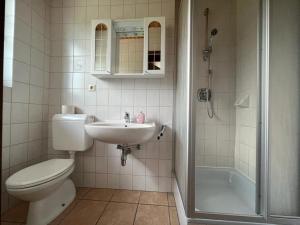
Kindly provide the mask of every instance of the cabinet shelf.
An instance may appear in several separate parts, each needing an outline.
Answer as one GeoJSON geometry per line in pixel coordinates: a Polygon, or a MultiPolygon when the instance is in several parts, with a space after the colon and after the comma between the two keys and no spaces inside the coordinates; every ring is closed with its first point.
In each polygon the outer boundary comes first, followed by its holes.
{"type": "Polygon", "coordinates": [[[113,74],[94,74],[92,75],[100,79],[117,79],[115,78],[123,79],[127,78],[136,79],[144,79],[159,78],[163,78],[164,76],[164,74],[150,74],[152,75],[141,73],[117,73],[113,74]]]}

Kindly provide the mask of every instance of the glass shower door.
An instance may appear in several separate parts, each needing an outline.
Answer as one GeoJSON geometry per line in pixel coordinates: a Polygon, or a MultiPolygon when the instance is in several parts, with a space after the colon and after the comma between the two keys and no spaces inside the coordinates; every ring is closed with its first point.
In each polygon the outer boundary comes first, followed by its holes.
{"type": "Polygon", "coordinates": [[[257,130],[259,129],[257,120],[258,108],[257,99],[259,95],[259,36],[260,0],[228,0],[224,1],[214,0],[194,0],[193,5],[193,57],[194,65],[193,70],[194,96],[193,100],[195,120],[194,126],[195,132],[195,144],[194,148],[195,156],[195,211],[200,213],[237,215],[246,216],[257,216],[256,202],[257,198],[256,188],[258,184],[256,175],[257,171],[257,130]]]}
{"type": "Polygon", "coordinates": [[[270,57],[269,66],[269,155],[269,189],[270,193],[269,206],[269,215],[270,221],[285,224],[300,224],[300,0],[269,0],[270,18],[270,45],[269,53],[270,57]]]}
{"type": "Polygon", "coordinates": [[[193,2],[192,9],[193,76],[192,129],[194,133],[192,150],[195,180],[192,191],[194,211],[193,217],[198,217],[202,219],[214,219],[263,222],[287,225],[300,225],[300,219],[300,0],[264,0],[260,1],[246,0],[226,0],[226,5],[222,5],[223,1],[211,0],[198,0],[193,2]],[[260,36],[266,45],[262,46],[263,52],[262,56],[263,82],[259,83],[260,47],[259,42],[260,36]],[[263,13],[265,18],[262,22],[265,35],[260,35],[260,3],[265,6],[263,13]],[[261,111],[262,117],[262,134],[259,134],[260,118],[256,117],[261,111]],[[262,174],[259,170],[260,153],[263,161],[262,174]],[[260,99],[260,85],[263,95],[261,105],[255,100],[260,99]],[[263,147],[259,152],[260,135],[262,143],[263,147]],[[261,185],[257,174],[263,176],[261,185]],[[213,36],[212,31],[216,28],[218,32],[213,36]]]}

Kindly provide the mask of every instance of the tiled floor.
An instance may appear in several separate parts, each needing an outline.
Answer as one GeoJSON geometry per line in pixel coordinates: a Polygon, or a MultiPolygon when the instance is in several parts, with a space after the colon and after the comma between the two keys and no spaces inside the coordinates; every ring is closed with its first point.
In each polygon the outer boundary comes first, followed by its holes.
{"type": "MultiPolygon", "coordinates": [[[[122,190],[104,189],[99,189],[79,188],[77,194],[76,200],[62,213],[53,221],[49,225],[179,225],[175,203],[175,201],[172,193],[146,192],[122,190]]],[[[28,207],[28,203],[23,203],[5,213],[2,217],[1,225],[21,225],[25,224],[28,207]]]]}

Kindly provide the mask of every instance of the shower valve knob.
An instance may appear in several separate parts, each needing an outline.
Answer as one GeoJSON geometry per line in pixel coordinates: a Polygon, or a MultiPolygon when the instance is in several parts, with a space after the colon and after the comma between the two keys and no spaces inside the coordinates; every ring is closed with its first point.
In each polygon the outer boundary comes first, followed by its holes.
{"type": "Polygon", "coordinates": [[[211,90],[207,88],[202,88],[198,89],[197,93],[197,97],[199,102],[205,102],[210,101],[211,97],[211,90]]]}

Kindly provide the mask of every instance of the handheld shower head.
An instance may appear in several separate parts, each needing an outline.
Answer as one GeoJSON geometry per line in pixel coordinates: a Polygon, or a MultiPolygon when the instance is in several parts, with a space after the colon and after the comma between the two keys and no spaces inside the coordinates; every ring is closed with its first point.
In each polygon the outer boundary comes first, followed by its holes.
{"type": "Polygon", "coordinates": [[[218,32],[219,31],[215,28],[211,30],[211,34],[209,40],[209,48],[212,49],[212,47],[214,36],[216,36],[218,32]]]}
{"type": "Polygon", "coordinates": [[[211,36],[213,36],[217,35],[218,31],[215,27],[214,29],[211,30],[211,36]]]}

